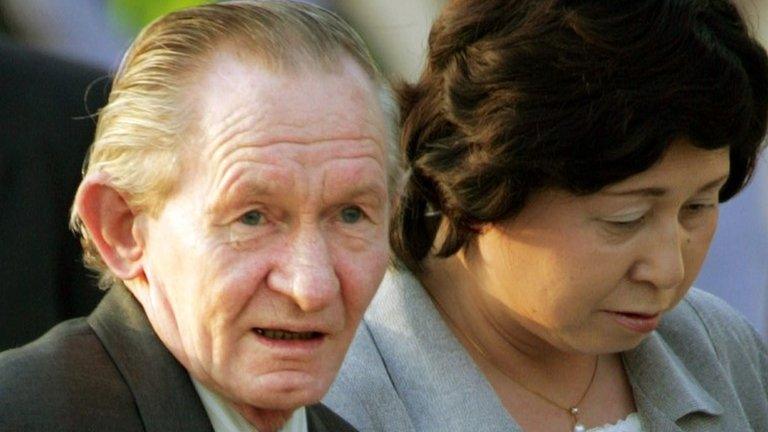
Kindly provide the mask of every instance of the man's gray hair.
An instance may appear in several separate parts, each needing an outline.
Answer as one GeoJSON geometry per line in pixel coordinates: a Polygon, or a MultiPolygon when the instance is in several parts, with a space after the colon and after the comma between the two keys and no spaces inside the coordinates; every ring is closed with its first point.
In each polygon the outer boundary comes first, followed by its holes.
{"type": "MultiPolygon", "coordinates": [[[[287,1],[237,1],[201,6],[177,11],[160,18],[143,29],[126,53],[114,78],[108,104],[100,111],[94,141],[84,169],[84,176],[98,172],[107,173],[111,186],[120,192],[134,211],[143,211],[156,216],[162,209],[165,199],[173,189],[179,174],[179,147],[186,141],[184,133],[194,128],[193,104],[185,103],[185,95],[194,81],[205,71],[215,52],[225,50],[251,58],[270,71],[288,72],[319,68],[332,71],[338,69],[343,57],[350,57],[367,73],[378,93],[380,104],[388,123],[388,181],[391,196],[398,190],[402,171],[397,142],[397,110],[387,81],[380,72],[360,37],[342,20],[331,12],[309,4],[287,1]]],[[[85,264],[100,274],[100,287],[106,288],[123,283],[113,275],[101,258],[75,207],[70,218],[71,227],[82,236],[85,264]]]]}

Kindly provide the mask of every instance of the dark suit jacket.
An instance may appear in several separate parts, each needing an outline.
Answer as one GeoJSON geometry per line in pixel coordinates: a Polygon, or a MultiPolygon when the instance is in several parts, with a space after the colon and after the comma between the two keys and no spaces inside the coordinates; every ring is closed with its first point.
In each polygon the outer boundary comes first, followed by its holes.
{"type": "Polygon", "coordinates": [[[74,194],[81,177],[81,168],[85,153],[93,138],[94,120],[86,116],[93,113],[106,101],[108,83],[105,72],[22,48],[0,38],[0,351],[26,343],[38,337],[61,320],[89,314],[102,295],[91,278],[87,276],[80,259],[81,253],[79,244],[67,226],[68,214],[74,194]],[[86,99],[86,89],[93,83],[92,87],[86,99]]]}
{"type": "MultiPolygon", "coordinates": [[[[125,288],[115,288],[110,290],[94,312],[87,319],[81,318],[62,323],[31,344],[0,354],[0,431],[58,432],[93,431],[125,432],[212,431],[211,423],[185,369],[180,365],[155,334],[140,305],[125,288]]],[[[352,427],[324,406],[319,404],[307,407],[309,432],[354,431],[352,427]]]]}

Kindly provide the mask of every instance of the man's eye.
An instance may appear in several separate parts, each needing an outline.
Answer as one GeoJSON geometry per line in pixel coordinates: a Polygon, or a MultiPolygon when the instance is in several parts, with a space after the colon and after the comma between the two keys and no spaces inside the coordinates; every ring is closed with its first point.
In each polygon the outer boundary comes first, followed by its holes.
{"type": "Polygon", "coordinates": [[[260,212],[253,210],[255,211],[250,211],[244,214],[239,218],[239,222],[243,223],[244,225],[255,226],[259,225],[262,222],[263,216],[260,212]]]}
{"type": "Polygon", "coordinates": [[[341,210],[341,218],[344,223],[352,224],[357,222],[364,216],[362,211],[359,207],[353,206],[355,207],[347,207],[341,210]]]}

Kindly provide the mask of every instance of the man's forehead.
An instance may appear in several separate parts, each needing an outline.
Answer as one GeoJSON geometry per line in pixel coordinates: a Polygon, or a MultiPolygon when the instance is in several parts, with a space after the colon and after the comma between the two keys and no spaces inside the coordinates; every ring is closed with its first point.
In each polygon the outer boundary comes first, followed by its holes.
{"type": "Polygon", "coordinates": [[[346,64],[340,65],[338,73],[321,70],[292,71],[282,75],[256,62],[233,55],[221,54],[216,56],[216,62],[201,77],[193,89],[196,93],[193,97],[197,110],[195,117],[195,137],[190,144],[186,158],[191,163],[202,163],[201,170],[194,170],[198,175],[205,172],[209,186],[218,189],[237,169],[273,166],[309,166],[335,161],[346,161],[353,164],[365,159],[383,166],[386,162],[386,123],[371,82],[363,70],[350,59],[345,60],[346,64]]]}
{"type": "Polygon", "coordinates": [[[333,196],[355,193],[364,193],[370,196],[386,196],[387,190],[385,168],[379,159],[364,150],[353,150],[339,142],[331,146],[320,145],[284,144],[257,148],[258,155],[239,159],[233,163],[213,164],[209,165],[213,170],[205,183],[208,213],[213,214],[244,199],[256,196],[261,198],[276,197],[282,200],[287,200],[291,197],[301,196],[305,204],[309,205],[312,199],[331,200],[333,196]],[[313,153],[319,157],[302,157],[313,153]]]}
{"type": "MultiPolygon", "coordinates": [[[[342,55],[337,65],[330,67],[310,62],[300,68],[267,64],[251,55],[223,52],[215,55],[208,65],[199,75],[198,82],[192,85],[191,92],[196,93],[195,99],[202,105],[197,108],[201,114],[207,114],[211,117],[222,114],[217,108],[222,105],[213,103],[224,98],[229,98],[263,107],[265,112],[274,112],[278,114],[285,109],[300,110],[322,114],[325,110],[318,110],[314,102],[322,102],[327,103],[340,98],[360,104],[356,108],[366,107],[368,111],[376,111],[380,109],[375,87],[371,79],[351,57],[342,55]],[[316,101],[311,98],[320,95],[330,97],[322,101],[316,101]],[[292,89],[303,89],[292,93],[292,89]]],[[[349,111],[350,115],[364,113],[349,111]]]]}
{"type": "Polygon", "coordinates": [[[255,145],[279,142],[311,142],[341,138],[367,138],[378,141],[386,135],[385,120],[372,83],[363,70],[347,57],[336,72],[310,68],[299,71],[274,71],[256,62],[229,54],[220,54],[192,91],[198,93],[193,96],[197,111],[196,118],[201,140],[206,148],[203,152],[216,152],[232,138],[255,145]]]}

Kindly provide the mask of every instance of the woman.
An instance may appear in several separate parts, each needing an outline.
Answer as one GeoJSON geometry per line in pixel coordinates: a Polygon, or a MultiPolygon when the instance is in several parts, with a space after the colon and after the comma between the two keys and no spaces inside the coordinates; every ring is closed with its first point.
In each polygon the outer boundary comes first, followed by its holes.
{"type": "Polygon", "coordinates": [[[768,62],[765,51],[750,37],[734,5],[724,0],[567,1],[563,0],[451,1],[430,34],[428,63],[418,83],[401,89],[403,143],[410,171],[390,237],[400,266],[389,273],[367,315],[328,403],[361,430],[474,431],[729,431],[768,430],[768,349],[747,323],[721,301],[690,287],[702,264],[715,229],[719,202],[729,199],[748,182],[766,129],[768,98],[768,62]]]}

